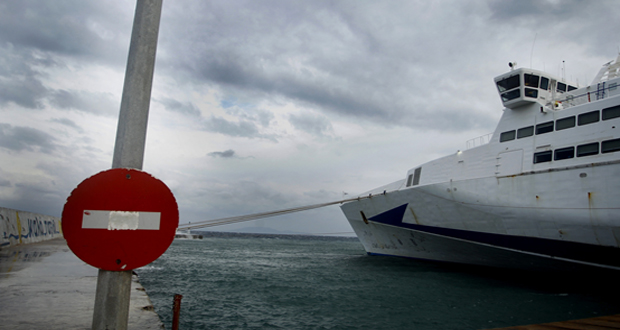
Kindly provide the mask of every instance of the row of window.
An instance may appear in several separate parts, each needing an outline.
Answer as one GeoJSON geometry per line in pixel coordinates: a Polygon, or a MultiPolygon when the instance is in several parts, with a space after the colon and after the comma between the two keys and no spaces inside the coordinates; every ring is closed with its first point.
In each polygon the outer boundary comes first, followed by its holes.
{"type": "MultiPolygon", "coordinates": [[[[539,88],[543,90],[549,90],[550,80],[549,78],[531,74],[524,74],[524,85],[530,87],[539,88]]],[[[515,75],[502,80],[497,82],[498,90],[501,92],[507,91],[520,86],[520,79],[519,75],[515,75]]],[[[571,91],[578,88],[561,82],[557,82],[556,90],[559,92],[571,91]]]]}
{"type": "MultiPolygon", "coordinates": [[[[559,119],[555,121],[551,121],[531,126],[521,128],[517,130],[512,130],[504,132],[500,134],[500,142],[504,142],[531,136],[535,134],[538,135],[555,131],[559,131],[577,126],[581,126],[599,122],[601,119],[601,111],[597,110],[578,115],[577,117],[573,116],[559,119]]],[[[602,120],[608,120],[614,118],[620,117],[620,105],[613,107],[602,109],[602,120]]]]}
{"type": "Polygon", "coordinates": [[[607,153],[620,151],[620,139],[614,139],[600,142],[600,150],[598,142],[579,145],[575,148],[574,146],[534,153],[533,163],[540,163],[574,158],[575,157],[581,157],[595,155],[602,153],[607,153]]]}

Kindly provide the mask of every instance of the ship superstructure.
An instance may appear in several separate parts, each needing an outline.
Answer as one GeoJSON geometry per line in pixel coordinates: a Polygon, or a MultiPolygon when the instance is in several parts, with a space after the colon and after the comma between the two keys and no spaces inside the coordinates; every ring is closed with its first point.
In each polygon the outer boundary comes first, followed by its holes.
{"type": "Polygon", "coordinates": [[[368,253],[491,266],[525,268],[554,268],[580,264],[620,269],[620,87],[620,55],[617,60],[605,64],[592,84],[582,88],[539,70],[511,67],[510,71],[495,78],[495,84],[505,109],[497,127],[487,143],[437,159],[410,169],[402,180],[372,190],[362,195],[373,197],[343,204],[341,208],[368,253]]]}

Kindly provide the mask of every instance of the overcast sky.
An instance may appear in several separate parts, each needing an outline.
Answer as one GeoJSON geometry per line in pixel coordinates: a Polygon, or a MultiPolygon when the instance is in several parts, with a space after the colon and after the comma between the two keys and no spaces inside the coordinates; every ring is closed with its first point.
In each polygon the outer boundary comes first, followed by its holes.
{"type": "MultiPolygon", "coordinates": [[[[620,4],[616,1],[380,1],[164,0],[143,169],[166,183],[177,197],[182,223],[228,217],[338,200],[404,178],[408,168],[464,148],[467,140],[492,132],[503,110],[492,79],[508,70],[508,61],[560,75],[564,60],[566,78],[582,85],[590,82],[603,64],[616,58],[620,44],[620,4]]],[[[136,1],[18,1],[0,0],[0,206],[59,216],[68,195],[83,179],[110,168],[136,1]]],[[[219,228],[231,231],[243,227],[269,227],[283,232],[335,233],[352,231],[338,206],[219,228]]]]}

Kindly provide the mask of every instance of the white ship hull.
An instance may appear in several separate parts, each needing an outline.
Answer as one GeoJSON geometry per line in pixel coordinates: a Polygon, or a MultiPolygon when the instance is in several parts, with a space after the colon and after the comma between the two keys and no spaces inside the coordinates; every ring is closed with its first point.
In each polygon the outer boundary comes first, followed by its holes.
{"type": "Polygon", "coordinates": [[[566,169],[562,171],[500,178],[491,178],[454,182],[374,194],[372,198],[344,204],[342,208],[353,229],[369,254],[398,256],[420,259],[511,268],[566,268],[565,262],[620,269],[620,251],[617,247],[620,237],[618,207],[597,207],[597,205],[612,205],[611,202],[620,200],[620,186],[608,184],[608,178],[620,177],[620,163],[583,168],[566,169]],[[558,182],[578,182],[582,189],[576,190],[562,189],[558,182]]]}
{"type": "Polygon", "coordinates": [[[588,91],[587,100],[566,109],[548,109],[539,101],[510,100],[517,106],[506,110],[495,133],[488,144],[436,160],[410,170],[407,178],[363,194],[359,200],[343,204],[341,208],[368,253],[457,263],[514,268],[559,269],[586,266],[620,269],[620,114],[612,115],[620,112],[620,95],[615,88],[594,102],[588,91]],[[599,112],[597,122],[587,122],[581,114],[599,112]],[[562,128],[568,117],[578,118],[578,122],[568,129],[562,128]],[[521,138],[516,134],[528,129],[532,127],[532,133],[521,138]],[[551,131],[543,131],[543,126],[551,122],[551,131]],[[596,145],[596,152],[587,150],[596,145]]]}

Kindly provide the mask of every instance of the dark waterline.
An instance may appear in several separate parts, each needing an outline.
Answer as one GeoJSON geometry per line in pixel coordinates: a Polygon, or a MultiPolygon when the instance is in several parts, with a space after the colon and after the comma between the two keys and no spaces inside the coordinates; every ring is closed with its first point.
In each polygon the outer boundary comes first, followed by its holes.
{"type": "Polygon", "coordinates": [[[183,294],[180,329],[479,329],[576,319],[620,313],[618,272],[549,273],[503,270],[422,262],[400,258],[367,256],[360,243],[350,239],[301,239],[290,237],[210,238],[200,240],[176,240],[165,254],[153,263],[136,271],[167,329],[171,328],[173,295],[183,294]]]}

